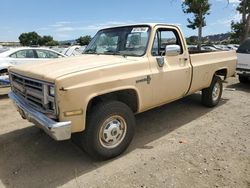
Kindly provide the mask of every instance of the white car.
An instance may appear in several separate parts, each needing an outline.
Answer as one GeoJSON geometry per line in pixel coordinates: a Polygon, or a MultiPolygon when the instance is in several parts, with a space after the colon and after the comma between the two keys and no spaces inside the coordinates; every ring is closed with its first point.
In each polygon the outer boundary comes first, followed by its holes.
{"type": "Polygon", "coordinates": [[[64,49],[62,52],[64,55],[69,56],[77,56],[82,55],[83,51],[85,50],[86,46],[75,45],[64,49]]]}
{"type": "Polygon", "coordinates": [[[250,78],[250,38],[247,39],[247,40],[242,43],[239,47],[237,51],[238,62],[237,67],[237,74],[239,75],[239,79],[241,83],[245,83],[249,82],[250,78]]]}
{"type": "Polygon", "coordinates": [[[202,45],[201,50],[206,51],[217,51],[219,50],[211,46],[203,46],[202,45]]]}
{"type": "Polygon", "coordinates": [[[52,50],[45,48],[35,48],[23,47],[21,48],[14,48],[5,50],[2,52],[0,52],[0,85],[8,85],[9,82],[7,74],[8,74],[8,67],[28,63],[34,63],[49,60],[55,58],[68,57],[64,55],[53,50],[52,50]]]}
{"type": "Polygon", "coordinates": [[[230,44],[226,46],[231,50],[237,50],[239,48],[235,46],[237,45],[233,44],[230,44]]]}
{"type": "Polygon", "coordinates": [[[22,64],[29,63],[33,63],[48,60],[55,58],[66,57],[66,56],[53,50],[52,50],[45,48],[35,48],[23,47],[21,48],[13,48],[6,51],[0,53],[0,75],[6,74],[7,72],[8,67],[22,64]]]}

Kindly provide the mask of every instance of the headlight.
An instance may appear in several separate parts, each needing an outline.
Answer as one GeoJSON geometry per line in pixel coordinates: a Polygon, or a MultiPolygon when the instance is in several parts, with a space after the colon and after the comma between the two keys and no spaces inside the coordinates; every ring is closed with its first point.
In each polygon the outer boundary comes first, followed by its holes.
{"type": "Polygon", "coordinates": [[[49,86],[49,95],[54,97],[55,95],[55,87],[53,86],[49,86]]]}

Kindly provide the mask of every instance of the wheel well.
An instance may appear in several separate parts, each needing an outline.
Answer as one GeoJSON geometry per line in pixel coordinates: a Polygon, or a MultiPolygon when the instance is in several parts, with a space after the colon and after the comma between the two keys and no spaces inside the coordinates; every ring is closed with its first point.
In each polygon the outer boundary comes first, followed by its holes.
{"type": "Polygon", "coordinates": [[[215,75],[221,76],[224,77],[224,81],[227,77],[227,69],[219,69],[221,70],[217,70],[215,73],[215,75]]]}
{"type": "Polygon", "coordinates": [[[129,106],[134,113],[138,111],[138,97],[136,91],[132,89],[127,89],[129,90],[125,90],[117,91],[109,93],[94,97],[94,98],[89,101],[87,108],[87,113],[97,104],[101,102],[109,101],[114,100],[122,102],[129,106]]]}
{"type": "Polygon", "coordinates": [[[0,69],[0,73],[8,73],[8,70],[6,69],[2,69],[1,71],[0,69]]]}

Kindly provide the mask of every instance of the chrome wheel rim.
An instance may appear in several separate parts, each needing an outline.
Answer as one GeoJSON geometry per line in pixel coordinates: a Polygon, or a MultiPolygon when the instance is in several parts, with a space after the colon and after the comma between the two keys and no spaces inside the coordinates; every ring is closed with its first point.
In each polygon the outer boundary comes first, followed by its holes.
{"type": "Polygon", "coordinates": [[[99,134],[99,140],[102,146],[106,148],[111,149],[116,147],[124,140],[127,130],[127,126],[126,122],[124,118],[118,115],[114,115],[105,120],[100,129],[99,134]]]}
{"type": "Polygon", "coordinates": [[[220,89],[220,84],[217,82],[214,86],[212,93],[212,99],[213,101],[217,101],[219,97],[221,88],[220,89]]]}

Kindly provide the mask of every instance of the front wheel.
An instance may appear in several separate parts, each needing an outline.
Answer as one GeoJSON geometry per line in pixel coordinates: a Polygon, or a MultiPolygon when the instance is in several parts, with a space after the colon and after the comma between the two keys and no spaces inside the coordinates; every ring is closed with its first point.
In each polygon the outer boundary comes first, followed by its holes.
{"type": "Polygon", "coordinates": [[[112,101],[108,102],[100,103],[91,110],[87,123],[87,127],[83,135],[82,140],[83,148],[92,156],[98,159],[104,160],[115,157],[124,152],[129,145],[133,137],[134,133],[135,120],[134,115],[131,109],[125,104],[118,101],[112,101]]]}
{"type": "Polygon", "coordinates": [[[207,88],[202,90],[202,101],[203,105],[210,107],[212,107],[216,106],[219,102],[221,98],[223,87],[221,78],[218,76],[214,76],[214,77],[210,86],[210,87],[207,88]]]}

